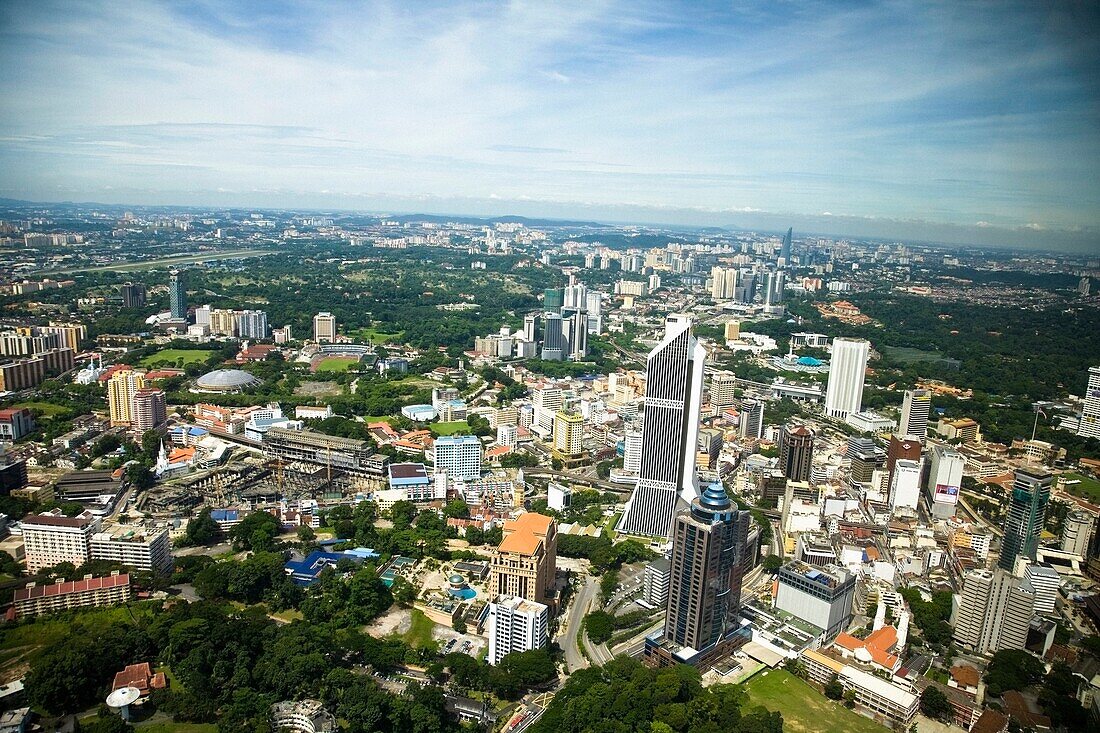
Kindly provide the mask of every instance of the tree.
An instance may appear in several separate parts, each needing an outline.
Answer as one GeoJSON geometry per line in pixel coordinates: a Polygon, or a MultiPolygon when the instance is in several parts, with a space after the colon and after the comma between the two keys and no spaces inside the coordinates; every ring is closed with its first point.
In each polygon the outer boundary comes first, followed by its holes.
{"type": "Polygon", "coordinates": [[[595,643],[600,644],[610,640],[613,634],[613,619],[611,615],[605,611],[601,610],[597,610],[586,615],[584,621],[584,627],[587,635],[590,640],[595,643]]]}
{"type": "Polygon", "coordinates": [[[485,531],[480,527],[475,525],[467,526],[464,537],[466,541],[472,546],[479,546],[485,544],[485,531]]]}
{"type": "Polygon", "coordinates": [[[834,674],[828,683],[825,684],[824,689],[825,696],[833,700],[840,700],[843,696],[844,692],[843,687],[839,680],[838,675],[834,674]]]}
{"type": "Polygon", "coordinates": [[[469,518],[470,512],[466,502],[461,499],[455,499],[447,503],[444,509],[444,515],[449,518],[469,518]]]}
{"type": "Polygon", "coordinates": [[[986,671],[985,677],[989,694],[999,696],[1009,690],[1022,690],[1042,680],[1044,668],[1041,661],[1024,650],[1010,649],[996,652],[986,671]]]}
{"type": "Polygon", "coordinates": [[[408,607],[412,605],[416,598],[417,593],[415,587],[407,580],[402,576],[399,575],[394,578],[394,581],[390,588],[394,601],[402,606],[408,607]]]}
{"type": "Polygon", "coordinates": [[[775,572],[782,566],[783,562],[781,558],[777,555],[768,555],[764,560],[762,564],[765,571],[771,573],[775,572]]]}
{"type": "Polygon", "coordinates": [[[265,511],[253,511],[230,530],[229,535],[235,550],[250,550],[258,552],[268,552],[274,548],[274,539],[278,534],[280,529],[278,521],[275,516],[265,511]]]}
{"type": "Polygon", "coordinates": [[[310,526],[302,525],[297,530],[298,541],[304,545],[312,545],[316,540],[316,534],[310,526]]]}
{"type": "Polygon", "coordinates": [[[949,720],[952,713],[951,705],[946,695],[936,685],[929,685],[920,696],[920,709],[922,714],[930,718],[940,720],[949,720]]]}
{"type": "Polygon", "coordinates": [[[418,514],[418,510],[415,504],[409,501],[397,501],[390,507],[390,517],[395,530],[399,530],[408,529],[418,514]]]}
{"type": "Polygon", "coordinates": [[[205,507],[199,513],[189,521],[180,544],[187,546],[208,545],[220,534],[220,527],[216,521],[211,518],[211,507],[205,507]]]}

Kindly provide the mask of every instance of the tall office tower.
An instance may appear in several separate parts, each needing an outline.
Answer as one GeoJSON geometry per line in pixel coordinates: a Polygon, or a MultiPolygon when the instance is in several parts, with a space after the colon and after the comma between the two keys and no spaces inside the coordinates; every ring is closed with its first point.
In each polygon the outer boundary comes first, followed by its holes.
{"type": "Polygon", "coordinates": [[[489,604],[486,627],[489,641],[487,662],[492,665],[498,665],[507,654],[523,652],[546,647],[549,641],[549,608],[544,604],[518,597],[501,596],[489,604]]]}
{"type": "Polygon", "coordinates": [[[466,481],[479,478],[481,474],[482,447],[480,440],[475,436],[468,435],[464,436],[451,436],[438,438],[433,445],[436,473],[446,473],[450,479],[466,481]]]}
{"type": "Polygon", "coordinates": [[[623,471],[636,474],[640,471],[642,452],[642,433],[640,430],[630,429],[625,432],[624,439],[623,471]]]}
{"type": "Polygon", "coordinates": [[[140,307],[145,305],[146,301],[146,289],[144,284],[128,282],[119,287],[122,300],[122,307],[127,308],[140,307]]]}
{"type": "Polygon", "coordinates": [[[564,395],[560,387],[545,385],[532,390],[532,399],[535,416],[535,423],[547,430],[552,430],[554,417],[564,404],[564,395]]]}
{"type": "Polygon", "coordinates": [[[919,440],[912,436],[908,437],[892,434],[887,447],[887,460],[886,465],[888,476],[888,481],[892,482],[894,472],[897,461],[902,460],[919,461],[922,454],[922,446],[919,440]]]}
{"type": "Polygon", "coordinates": [[[560,288],[550,288],[544,290],[544,302],[543,306],[545,311],[559,314],[564,304],[564,290],[560,288]]]}
{"type": "Polygon", "coordinates": [[[523,339],[526,341],[535,341],[537,333],[537,313],[529,313],[524,316],[523,339]]]}
{"type": "Polygon", "coordinates": [[[723,431],[712,428],[704,428],[699,431],[697,448],[696,465],[711,469],[716,468],[723,443],[723,431]]]}
{"type": "Polygon", "coordinates": [[[117,372],[107,381],[107,399],[111,426],[130,426],[133,420],[132,411],[135,393],[144,387],[144,375],[129,369],[124,369],[117,372]]]}
{"type": "Polygon", "coordinates": [[[177,270],[170,270],[169,286],[170,314],[173,319],[186,319],[187,313],[186,290],[186,285],[183,273],[177,270]]]}
{"type": "Polygon", "coordinates": [[[318,343],[329,342],[333,342],[336,337],[337,328],[336,319],[334,315],[328,312],[318,312],[313,319],[313,331],[314,341],[318,343]]]}
{"type": "Polygon", "coordinates": [[[709,395],[711,404],[717,407],[727,407],[735,404],[736,400],[736,376],[730,372],[715,372],[710,379],[709,395]]]}
{"type": "Polygon", "coordinates": [[[1060,577],[1057,571],[1048,564],[1040,563],[1029,563],[1023,573],[1024,580],[1034,591],[1034,613],[1054,614],[1060,583],[1060,577]]]}
{"type": "Polygon", "coordinates": [[[569,307],[563,307],[560,321],[562,329],[563,354],[569,361],[583,361],[587,355],[588,320],[586,311],[569,307]]]}
{"type": "Polygon", "coordinates": [[[1064,524],[1061,541],[1062,550],[1077,556],[1087,557],[1093,530],[1097,520],[1096,516],[1085,510],[1080,509],[1072,512],[1067,516],[1064,524]]]}
{"type": "Polygon", "coordinates": [[[600,334],[603,330],[602,303],[601,293],[593,291],[587,293],[586,305],[588,324],[588,332],[591,334],[600,334]]]}
{"type": "Polygon", "coordinates": [[[1078,429],[1078,436],[1100,438],[1100,366],[1089,367],[1087,388],[1084,397],[1081,417],[1078,429]]]}
{"type": "Polygon", "coordinates": [[[557,524],[553,518],[528,511],[516,519],[504,522],[502,541],[491,555],[489,587],[491,596],[506,595],[524,598],[546,604],[556,580],[557,524]]]}
{"type": "Polygon", "coordinates": [[[783,238],[780,251],[779,258],[784,265],[790,265],[792,253],[792,240],[793,228],[789,228],[787,233],[783,238]]]}
{"type": "Polygon", "coordinates": [[[735,510],[721,483],[711,484],[700,496],[692,500],[689,509],[681,510],[677,515],[673,527],[665,637],[674,644],[701,652],[708,650],[727,637],[736,628],[735,617],[740,606],[742,573],[742,560],[751,516],[749,512],[735,510]]]}
{"type": "Polygon", "coordinates": [[[739,437],[759,439],[763,437],[764,425],[764,400],[745,400],[742,404],[739,427],[739,437]]]}
{"type": "Polygon", "coordinates": [[[268,335],[268,325],[266,312],[259,310],[245,310],[238,313],[237,322],[237,327],[238,335],[243,339],[265,339],[268,335]]]}
{"type": "Polygon", "coordinates": [[[931,408],[931,391],[924,389],[911,389],[904,392],[899,433],[904,436],[916,436],[923,444],[927,433],[927,426],[931,408]]]}
{"type": "Polygon", "coordinates": [[[831,417],[843,419],[852,413],[860,412],[864,382],[871,344],[867,340],[842,337],[838,337],[833,340],[825,402],[825,414],[831,417]]]}
{"type": "Polygon", "coordinates": [[[782,302],[785,286],[786,277],[784,271],[770,271],[765,275],[764,284],[764,291],[763,298],[765,306],[772,306],[780,304],[782,302]]]}
{"type": "Polygon", "coordinates": [[[814,440],[814,433],[803,425],[786,425],[781,428],[779,440],[779,462],[778,467],[789,480],[809,482],[812,464],[814,440]]]}
{"type": "Polygon", "coordinates": [[[1080,278],[1078,286],[1078,293],[1084,297],[1089,297],[1091,290],[1091,283],[1090,279],[1087,275],[1080,278]]]}
{"type": "Polygon", "coordinates": [[[670,314],[666,320],[665,338],[648,354],[641,462],[638,482],[619,524],[619,530],[627,533],[666,538],[671,530],[678,497],[687,502],[699,495],[695,471],[695,453],[701,410],[705,350],[693,334],[691,316],[683,314],[670,314]]]}
{"type": "Polygon", "coordinates": [[[965,465],[965,457],[953,448],[941,445],[934,445],[931,450],[929,456],[930,467],[926,484],[927,494],[933,518],[944,519],[954,516],[961,489],[962,476],[965,465]]]}
{"type": "Polygon", "coordinates": [[[966,574],[958,606],[953,621],[955,642],[978,654],[987,654],[1006,649],[1025,649],[1027,634],[1034,611],[1035,592],[1028,582],[1000,568],[992,571],[981,569],[972,570],[966,574]]]}
{"type": "Polygon", "coordinates": [[[163,390],[154,388],[141,388],[134,393],[131,415],[133,429],[138,432],[143,432],[156,429],[165,423],[167,419],[165,394],[163,390]]]}
{"type": "Polygon", "coordinates": [[[553,430],[554,452],[558,458],[572,458],[582,454],[583,450],[584,419],[582,415],[564,410],[559,410],[554,417],[553,430]]]}
{"type": "Polygon", "coordinates": [[[564,350],[563,345],[563,323],[560,311],[545,311],[543,318],[543,346],[541,353],[541,360],[559,361],[563,359],[564,350]]]}
{"type": "Polygon", "coordinates": [[[892,509],[906,508],[915,510],[919,501],[920,491],[920,482],[923,463],[919,461],[901,459],[896,462],[891,478],[889,500],[892,509]]]}
{"type": "Polygon", "coordinates": [[[1054,475],[1040,468],[1022,467],[1016,470],[1004,530],[1001,554],[998,565],[1002,569],[1013,572],[1019,558],[1035,560],[1039,537],[1044,527],[1047,507],[1054,475]]]}

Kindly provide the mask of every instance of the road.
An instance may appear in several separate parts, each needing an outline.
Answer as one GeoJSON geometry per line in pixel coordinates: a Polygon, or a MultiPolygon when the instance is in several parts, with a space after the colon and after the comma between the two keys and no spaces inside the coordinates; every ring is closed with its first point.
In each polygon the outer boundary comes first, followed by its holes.
{"type": "Polygon", "coordinates": [[[589,663],[581,652],[578,643],[578,635],[582,632],[583,619],[596,599],[599,591],[599,579],[589,575],[582,587],[577,590],[572,600],[564,623],[559,630],[558,636],[556,640],[565,653],[566,668],[569,673],[588,667],[589,663]]]}

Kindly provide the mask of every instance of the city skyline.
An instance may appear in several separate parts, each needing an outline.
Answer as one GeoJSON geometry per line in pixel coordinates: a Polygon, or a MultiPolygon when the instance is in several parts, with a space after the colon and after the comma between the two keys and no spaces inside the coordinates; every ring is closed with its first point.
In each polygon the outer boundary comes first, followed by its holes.
{"type": "Polygon", "coordinates": [[[810,232],[826,234],[1096,251],[1097,55],[1087,36],[1096,19],[1079,5],[1050,10],[1019,4],[989,8],[874,3],[858,7],[635,7],[603,2],[549,10],[525,4],[399,8],[376,4],[337,8],[302,5],[171,6],[143,3],[122,8],[7,5],[0,12],[5,66],[18,71],[0,81],[7,102],[0,114],[0,196],[31,201],[328,208],[486,216],[507,215],[810,232]]]}

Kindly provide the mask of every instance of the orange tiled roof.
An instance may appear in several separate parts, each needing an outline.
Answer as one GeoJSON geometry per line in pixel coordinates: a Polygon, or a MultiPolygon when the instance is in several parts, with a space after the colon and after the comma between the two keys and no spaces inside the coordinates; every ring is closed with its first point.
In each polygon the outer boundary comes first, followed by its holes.
{"type": "Polygon", "coordinates": [[[977,687],[979,682],[979,674],[977,669],[968,665],[957,665],[950,669],[951,676],[960,686],[969,687],[977,687]]]}
{"type": "Polygon", "coordinates": [[[535,554],[554,521],[551,517],[531,512],[527,512],[514,520],[506,522],[503,528],[505,535],[498,547],[498,551],[529,555],[535,554]]]}

